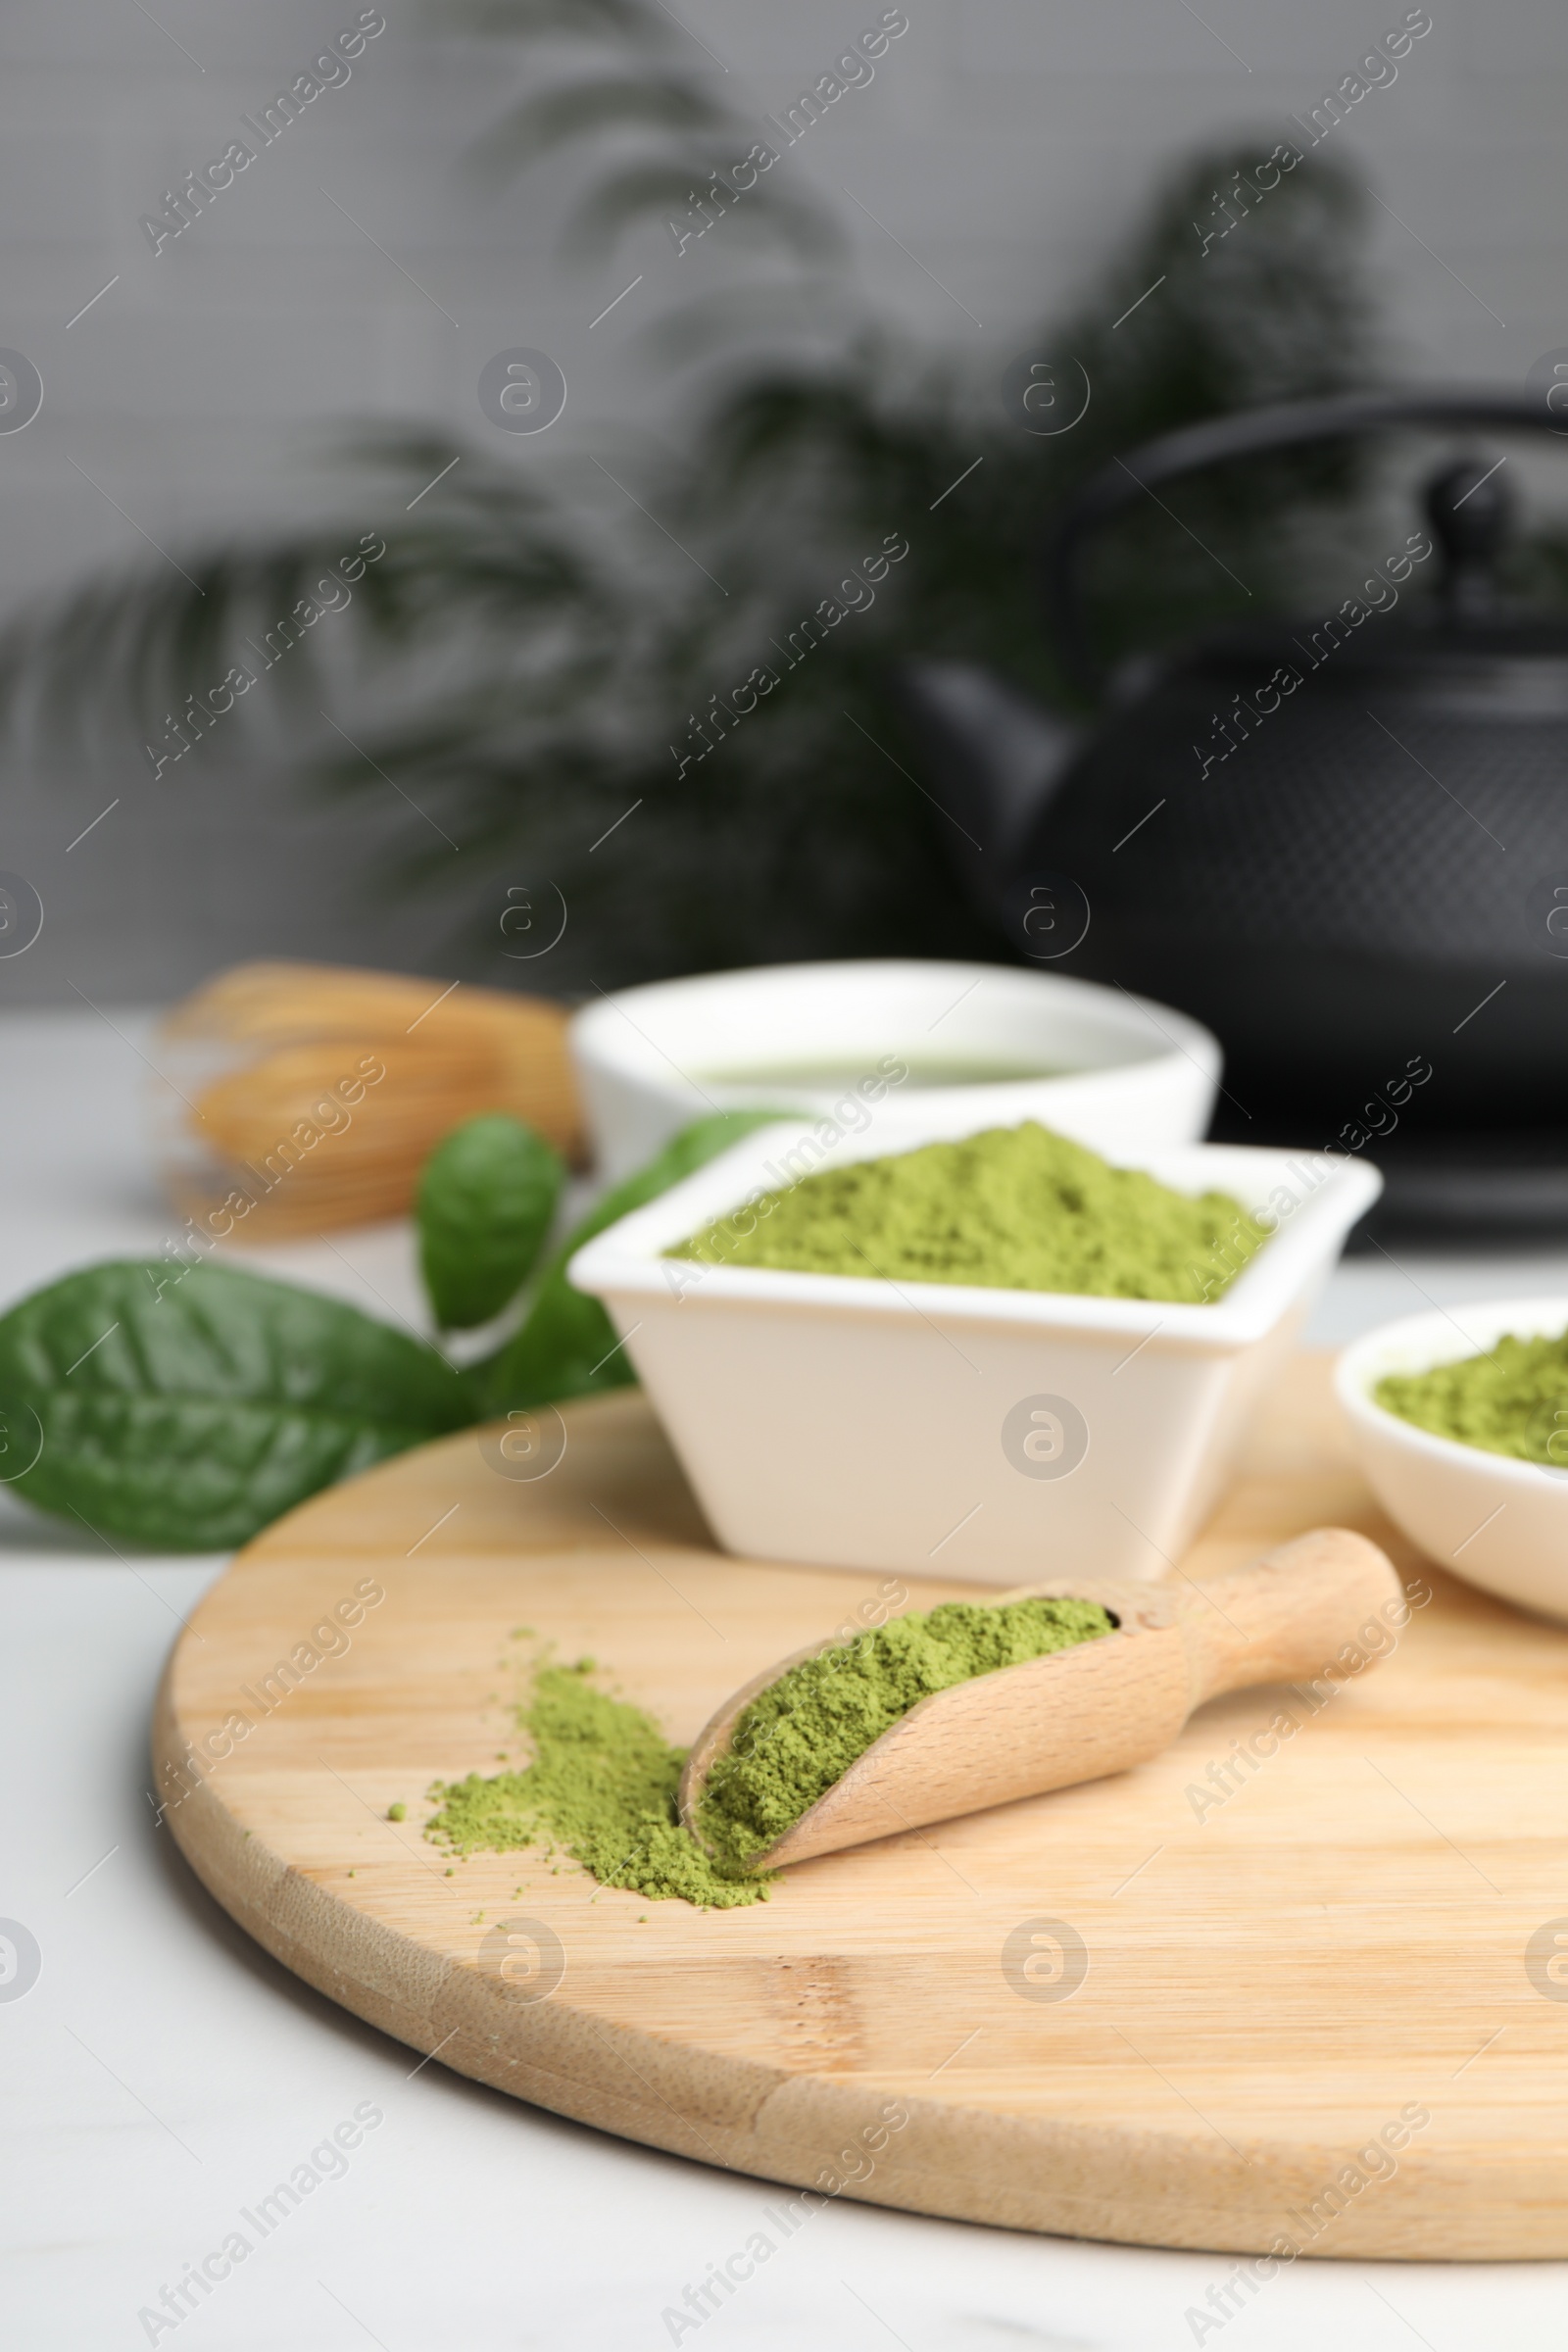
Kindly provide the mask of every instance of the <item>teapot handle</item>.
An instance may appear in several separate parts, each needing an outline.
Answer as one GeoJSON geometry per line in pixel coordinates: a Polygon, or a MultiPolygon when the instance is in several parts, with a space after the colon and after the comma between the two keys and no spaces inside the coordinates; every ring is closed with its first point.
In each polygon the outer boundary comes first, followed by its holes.
{"type": "Polygon", "coordinates": [[[1088,540],[1115,515],[1161,484],[1215,464],[1331,438],[1342,438],[1402,425],[1548,431],[1567,438],[1568,417],[1561,422],[1540,395],[1413,390],[1335,396],[1241,412],[1164,434],[1110,462],[1071,500],[1045,553],[1045,588],[1049,618],[1068,674],[1089,694],[1097,694],[1103,670],[1091,649],[1084,606],[1082,560],[1088,540]]]}

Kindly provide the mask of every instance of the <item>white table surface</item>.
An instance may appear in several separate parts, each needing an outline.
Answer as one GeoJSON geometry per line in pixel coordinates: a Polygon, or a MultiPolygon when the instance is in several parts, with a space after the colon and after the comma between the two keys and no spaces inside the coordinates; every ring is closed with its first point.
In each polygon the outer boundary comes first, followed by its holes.
{"type": "MultiPolygon", "coordinates": [[[[838,2203],[819,2212],[702,2328],[675,2331],[662,2314],[760,2227],[769,2187],[615,2140],[479,2087],[383,2037],[295,1981],[231,1924],[186,1870],[146,1797],[148,1709],[171,1638],[222,1560],[117,1556],[0,1494],[0,1732],[5,1747],[0,1914],[25,1923],[42,1950],[41,1976],[24,1998],[0,2002],[6,2342],[29,2352],[102,2352],[177,2338],[181,2352],[348,2352],[370,2341],[390,2352],[639,2351],[703,2337],[703,2351],[848,2352],[899,2343],[913,2352],[1014,2346],[1151,2352],[1225,2339],[1225,2352],[1428,2345],[1435,2352],[1557,2343],[1568,2320],[1568,2266],[1298,2263],[1217,2328],[1194,2323],[1230,2260],[1021,2235],[838,2203]],[[385,2115],[348,2162],[177,2326],[154,2329],[138,2316],[365,2100],[385,2115]]],[[[66,1269],[105,1256],[158,1250],[171,1222],[154,1183],[144,1125],[146,1018],[114,1010],[0,1016],[0,1307],[66,1269]]],[[[1554,1258],[1364,1259],[1341,1268],[1310,1336],[1329,1343],[1428,1302],[1568,1288],[1568,1251],[1554,1258]]],[[[386,1229],[268,1254],[268,1267],[354,1298],[371,1312],[419,1315],[407,1231],[386,1229]]]]}

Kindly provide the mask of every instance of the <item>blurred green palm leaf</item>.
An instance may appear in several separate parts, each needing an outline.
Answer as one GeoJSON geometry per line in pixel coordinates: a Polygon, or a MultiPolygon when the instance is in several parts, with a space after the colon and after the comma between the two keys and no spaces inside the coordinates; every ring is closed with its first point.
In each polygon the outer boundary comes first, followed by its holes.
{"type": "MultiPolygon", "coordinates": [[[[301,641],[233,729],[276,727],[291,703],[325,782],[338,791],[400,789],[416,807],[382,882],[494,872],[514,857],[565,889],[574,916],[548,977],[561,988],[798,955],[998,953],[956,886],[951,860],[972,855],[929,796],[886,680],[906,653],[983,658],[1048,697],[1063,698],[1037,606],[1037,552],[1054,514],[1088,473],[1145,437],[1218,412],[1371,382],[1381,363],[1362,251],[1362,192],[1334,167],[1306,158],[1230,236],[1205,252],[1194,227],[1233,173],[1268,154],[1271,137],[1203,154],[1173,170],[1089,294],[1017,347],[1087,370],[1094,396],[1073,431],[1039,440],[1008,420],[992,372],[918,348],[876,324],[845,265],[851,241],[786,157],[734,210],[777,241],[771,283],[750,267],[732,290],[664,309],[653,343],[696,371],[686,446],[551,450],[548,468],[434,434],[360,436],[379,513],[407,514],[356,589],[351,617],[301,641]],[[867,603],[802,646],[848,568],[895,535],[909,547],[867,603]],[[761,670],[776,683],[737,717],[744,682],[761,670]],[[343,715],[350,745],[314,720],[323,707],[343,715]]],[[[530,85],[485,136],[477,160],[493,181],[574,158],[561,235],[570,256],[686,214],[694,187],[759,136],[698,46],[649,0],[485,0],[460,20],[527,62],[530,85]]],[[[13,627],[0,646],[0,689],[12,708],[121,746],[200,691],[344,549],[340,531],[183,557],[183,569],[99,582],[13,627]]],[[[1372,528],[1378,477],[1344,449],[1258,462],[1192,478],[1107,534],[1095,574],[1102,648],[1113,658],[1232,612],[1311,599],[1372,528]]]]}

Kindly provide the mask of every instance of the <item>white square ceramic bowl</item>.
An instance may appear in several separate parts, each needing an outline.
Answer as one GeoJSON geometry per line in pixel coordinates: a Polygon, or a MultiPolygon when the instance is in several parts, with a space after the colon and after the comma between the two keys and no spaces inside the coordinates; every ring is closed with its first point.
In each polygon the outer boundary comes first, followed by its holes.
{"type": "MultiPolygon", "coordinates": [[[[569,1263],[571,1281],[604,1300],[718,1538],[729,1549],[754,1556],[1007,1584],[1073,1572],[1152,1578],[1177,1558],[1217,1502],[1252,1405],[1294,1342],[1350,1229],[1382,1189],[1376,1171],[1354,1160],[1248,1148],[1186,1146],[1122,1159],[1190,1194],[1223,1188],[1250,1209],[1283,1212],[1279,1229],[1221,1300],[1201,1306],[671,1261],[662,1253],[709,1222],[797,1175],[811,1127],[790,1121],[760,1132],[590,1242],[569,1263]]],[[[939,1120],[890,1121],[832,1147],[833,1165],[977,1131],[956,1103],[939,1120]]]]}
{"type": "Polygon", "coordinates": [[[1466,1446],[1427,1432],[1376,1403],[1372,1392],[1387,1374],[1419,1372],[1491,1348],[1502,1335],[1556,1337],[1568,1329],[1568,1298],[1541,1298],[1458,1305],[1383,1324],[1343,1351],[1336,1369],[1336,1388],[1362,1466],[1383,1508],[1428,1557],[1476,1585],[1557,1619],[1568,1618],[1568,1460],[1557,1470],[1466,1446]]]}

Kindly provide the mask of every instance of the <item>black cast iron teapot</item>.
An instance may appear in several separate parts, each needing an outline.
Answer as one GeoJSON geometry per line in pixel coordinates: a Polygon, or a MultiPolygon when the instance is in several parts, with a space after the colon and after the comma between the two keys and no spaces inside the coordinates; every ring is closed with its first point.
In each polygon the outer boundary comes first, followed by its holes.
{"type": "MultiPolygon", "coordinates": [[[[1495,591],[1491,570],[1509,524],[1504,460],[1448,461],[1426,486],[1429,530],[1413,529],[1332,615],[1227,626],[1164,656],[1132,662],[1109,684],[1097,729],[1073,730],[981,668],[933,662],[907,669],[903,681],[943,804],[981,852],[954,841],[971,889],[1022,955],[1180,1005],[1217,1031],[1228,1056],[1218,1134],[1358,1149],[1372,1140],[1398,1222],[1479,1228],[1568,1226],[1568,618],[1512,609],[1495,591]]],[[[1545,404],[1508,396],[1422,392],[1343,397],[1241,414],[1151,441],[1094,478],[1069,508],[1047,558],[1048,602],[1059,650],[1081,684],[1101,691],[1085,631],[1080,564],[1091,534],[1119,511],[1179,475],[1221,461],[1391,426],[1553,430],[1545,404]]]]}

